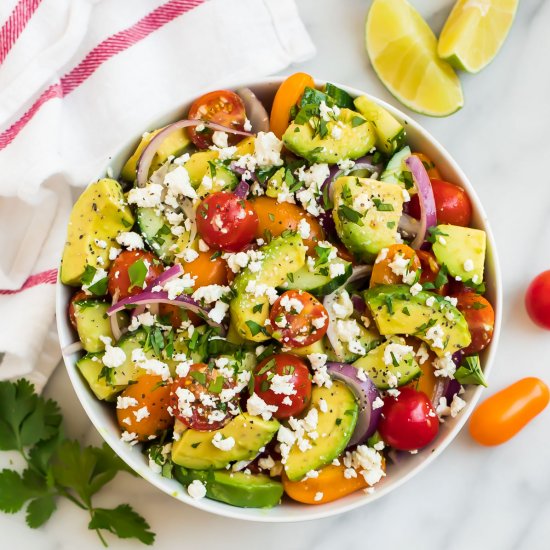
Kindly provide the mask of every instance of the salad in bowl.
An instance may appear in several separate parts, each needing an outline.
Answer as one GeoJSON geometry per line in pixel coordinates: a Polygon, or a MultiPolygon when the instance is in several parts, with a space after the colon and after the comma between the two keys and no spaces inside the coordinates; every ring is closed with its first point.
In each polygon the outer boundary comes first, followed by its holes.
{"type": "Polygon", "coordinates": [[[72,210],[60,272],[70,320],[75,342],[63,349],[66,361],[74,367],[74,384],[85,383],[114,426],[121,446],[142,456],[141,474],[166,487],[186,487],[185,499],[211,499],[237,508],[268,508],[294,501],[304,506],[325,504],[383,488],[402,464],[434,449],[447,422],[455,422],[485,379],[486,354],[495,326],[494,300],[483,296],[494,268],[486,269],[491,242],[476,212],[475,201],[464,188],[443,179],[437,164],[409,141],[407,122],[375,100],[329,83],[317,87],[312,78],[300,72],[277,84],[270,99],[261,101],[251,88],[212,91],[196,99],[182,119],[145,133],[120,170],[88,185],[72,210]]]}

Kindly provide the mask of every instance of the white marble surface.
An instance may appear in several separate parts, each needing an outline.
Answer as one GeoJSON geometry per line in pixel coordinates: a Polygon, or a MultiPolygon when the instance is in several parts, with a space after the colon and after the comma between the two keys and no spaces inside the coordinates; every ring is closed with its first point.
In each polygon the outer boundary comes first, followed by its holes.
{"type": "MultiPolygon", "coordinates": [[[[550,447],[547,440],[550,429],[550,411],[546,411],[516,438],[500,448],[487,449],[474,445],[465,430],[434,464],[391,495],[364,508],[334,518],[302,524],[254,524],[221,518],[189,508],[165,495],[143,481],[121,474],[99,498],[97,504],[114,505],[127,500],[146,516],[157,533],[156,548],[249,549],[313,549],[318,550],[380,548],[420,550],[440,549],[527,550],[548,549],[550,542],[550,447]]],[[[550,155],[548,128],[550,120],[550,32],[550,2],[543,0],[522,0],[514,27],[499,57],[478,76],[462,76],[466,105],[459,113],[443,120],[415,116],[450,151],[472,181],[484,203],[496,237],[503,275],[505,301],[501,342],[487,393],[493,392],[526,375],[537,375],[550,384],[550,335],[530,324],[523,307],[523,291],[531,277],[550,266],[550,178],[546,163],[550,155]]],[[[316,76],[361,88],[399,106],[376,79],[363,48],[364,19],[370,2],[363,0],[298,0],[302,16],[319,50],[316,58],[297,67],[316,76]]],[[[101,547],[94,534],[86,529],[87,517],[71,504],[63,502],[46,527],[34,532],[27,528],[22,515],[0,515],[0,547],[12,550],[92,549],[101,547]]],[[[45,392],[59,401],[64,409],[68,434],[96,444],[101,440],[90,424],[77,401],[63,368],[58,369],[45,392]]],[[[440,29],[453,0],[413,0],[435,29],[440,29]]],[[[110,538],[111,548],[122,549],[141,545],[110,538]]],[[[8,463],[4,454],[1,464],[8,463]]]]}

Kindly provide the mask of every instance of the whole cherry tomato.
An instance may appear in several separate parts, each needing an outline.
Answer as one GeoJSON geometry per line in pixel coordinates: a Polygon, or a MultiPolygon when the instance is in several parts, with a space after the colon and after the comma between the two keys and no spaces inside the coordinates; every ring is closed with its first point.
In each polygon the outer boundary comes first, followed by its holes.
{"type": "Polygon", "coordinates": [[[491,341],[494,329],[495,320],[495,316],[493,308],[489,301],[482,296],[474,292],[462,292],[456,296],[457,300],[457,307],[461,312],[465,318],[472,338],[470,345],[463,350],[465,355],[469,355],[477,353],[486,348],[491,341]]]}
{"type": "Polygon", "coordinates": [[[279,297],[272,307],[270,314],[270,321],[272,336],[283,343],[287,347],[296,348],[308,346],[321,339],[325,334],[328,328],[329,321],[326,309],[315,297],[307,292],[299,290],[289,290],[279,297]]]}
{"type": "Polygon", "coordinates": [[[279,407],[273,415],[278,419],[284,419],[298,415],[306,408],[310,401],[312,392],[311,377],[308,367],[302,359],[287,353],[282,353],[267,358],[257,365],[254,371],[254,392],[269,405],[273,405],[279,407]]]}
{"type": "Polygon", "coordinates": [[[197,209],[196,217],[198,232],[210,247],[227,251],[236,252],[241,250],[254,239],[258,223],[258,217],[251,203],[228,192],[218,192],[207,196],[197,209]]]}
{"type": "Polygon", "coordinates": [[[550,329],[550,269],[538,275],[531,283],[528,288],[525,298],[525,303],[527,311],[534,323],[543,328],[550,329]]]}
{"type": "Polygon", "coordinates": [[[388,247],[383,254],[380,253],[374,264],[371,275],[370,284],[371,288],[378,285],[382,285],[399,284],[403,283],[403,276],[407,275],[414,278],[414,276],[421,265],[416,252],[409,246],[402,244],[395,244],[388,247]]]}
{"type": "Polygon", "coordinates": [[[471,418],[469,428],[471,436],[480,444],[490,446],[502,444],[512,438],[548,405],[550,394],[545,382],[533,377],[522,379],[488,398],[474,411],[471,418]]]}
{"type": "MultiPolygon", "coordinates": [[[[224,90],[219,90],[208,93],[198,98],[192,105],[189,111],[188,119],[198,119],[216,123],[229,128],[242,131],[244,127],[246,116],[244,103],[240,97],[232,91],[224,90]]],[[[188,130],[189,137],[198,148],[205,149],[212,145],[212,136],[213,132],[207,128],[201,131],[197,131],[196,127],[190,127],[188,130]]],[[[238,136],[228,134],[228,140],[229,144],[233,144],[242,139],[238,136]]]]}
{"type": "Polygon", "coordinates": [[[382,415],[378,426],[378,430],[383,440],[389,445],[399,450],[415,450],[425,447],[433,441],[439,430],[439,421],[430,399],[423,393],[407,387],[402,387],[397,397],[387,396],[384,400],[384,405],[382,409],[382,415]]]}
{"type": "Polygon", "coordinates": [[[150,252],[138,250],[132,251],[125,250],[119,254],[112,264],[108,274],[108,290],[112,297],[118,290],[118,298],[120,299],[137,294],[144,290],[142,289],[163,273],[163,267],[159,260],[150,252]],[[142,284],[133,284],[131,279],[129,269],[138,262],[141,262],[147,270],[144,280],[139,282],[142,284]]]}

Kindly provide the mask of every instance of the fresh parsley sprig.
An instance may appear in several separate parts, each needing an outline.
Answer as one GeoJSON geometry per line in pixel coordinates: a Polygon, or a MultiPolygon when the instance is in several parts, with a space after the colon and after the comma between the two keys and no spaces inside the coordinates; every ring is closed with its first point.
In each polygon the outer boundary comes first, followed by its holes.
{"type": "Polygon", "coordinates": [[[105,443],[102,447],[83,447],[79,442],[66,439],[62,429],[62,418],[58,404],[52,400],[47,400],[35,393],[33,385],[22,379],[15,382],[0,381],[0,450],[18,452],[27,464],[23,472],[7,469],[0,470],[0,512],[15,513],[26,507],[26,521],[29,527],[38,528],[47,522],[56,509],[59,496],[66,498],[90,514],[89,529],[95,530],[103,545],[108,546],[102,532],[108,531],[121,538],[135,538],[148,545],[153,544],[155,536],[145,519],[125,503],[112,509],[94,507],[92,497],[119,472],[124,471],[136,475],[105,443]]]}

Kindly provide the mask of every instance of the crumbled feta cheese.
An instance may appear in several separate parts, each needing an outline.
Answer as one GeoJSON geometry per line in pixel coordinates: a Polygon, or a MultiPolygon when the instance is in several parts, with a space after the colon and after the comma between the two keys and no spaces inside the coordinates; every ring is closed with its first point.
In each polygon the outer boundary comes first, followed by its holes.
{"type": "Polygon", "coordinates": [[[126,409],[130,407],[138,406],[138,402],[135,398],[126,396],[118,396],[117,399],[117,403],[116,408],[122,410],[126,409]]]}
{"type": "Polygon", "coordinates": [[[220,131],[214,131],[212,135],[212,141],[214,145],[220,148],[223,148],[228,147],[228,135],[226,132],[220,131]]]}
{"type": "Polygon", "coordinates": [[[235,438],[231,437],[224,438],[221,432],[216,432],[212,440],[212,444],[217,448],[223,451],[229,451],[234,447],[235,443],[235,438]]]}
{"type": "Polygon", "coordinates": [[[435,302],[435,297],[433,296],[431,296],[426,299],[426,304],[428,307],[432,307],[433,306],[435,302]]]}
{"type": "Polygon", "coordinates": [[[421,284],[417,282],[410,287],[410,292],[412,296],[416,296],[419,292],[421,292],[423,288],[421,284]]]}
{"type": "Polygon", "coordinates": [[[138,233],[134,232],[120,232],[116,238],[116,241],[121,245],[125,247],[129,250],[144,249],[144,243],[142,237],[138,233]]]}
{"type": "Polygon", "coordinates": [[[229,309],[229,305],[221,301],[217,301],[212,309],[208,313],[208,317],[217,323],[221,324],[227,313],[229,309]]]}
{"type": "Polygon", "coordinates": [[[188,263],[192,262],[198,258],[199,254],[198,252],[192,249],[188,248],[184,249],[182,253],[177,256],[182,258],[184,262],[188,263]]]}
{"type": "Polygon", "coordinates": [[[382,397],[377,396],[375,400],[373,401],[372,408],[375,410],[384,406],[384,401],[380,398],[382,397]]]}
{"type": "Polygon", "coordinates": [[[200,287],[193,293],[192,298],[197,301],[202,302],[209,304],[217,301],[221,299],[226,293],[230,292],[230,287],[214,284],[200,287]]]}
{"type": "Polygon", "coordinates": [[[425,363],[429,358],[429,354],[426,346],[423,342],[419,347],[416,353],[416,357],[418,357],[418,363],[421,365],[425,363]]]}
{"type": "Polygon", "coordinates": [[[192,199],[198,198],[198,196],[190,181],[189,174],[184,166],[177,166],[173,171],[168,172],[164,178],[164,183],[167,188],[169,193],[174,197],[183,196],[192,199]]]}
{"type": "Polygon", "coordinates": [[[407,355],[411,354],[415,351],[412,346],[404,345],[397,343],[390,343],[385,346],[384,352],[384,361],[385,365],[392,365],[395,359],[398,363],[402,362],[407,355]]]}
{"type": "Polygon", "coordinates": [[[360,214],[364,214],[374,206],[371,194],[367,192],[363,192],[355,196],[353,200],[353,209],[360,214]]]}
{"type": "Polygon", "coordinates": [[[323,314],[319,317],[317,317],[312,320],[312,324],[314,328],[318,330],[324,327],[327,319],[327,315],[323,314]]]}
{"type": "Polygon", "coordinates": [[[245,117],[245,121],[243,127],[244,131],[249,132],[253,131],[252,130],[252,125],[249,119],[245,117]]]}
{"type": "Polygon", "coordinates": [[[416,276],[415,272],[408,269],[410,266],[410,259],[408,259],[401,254],[397,253],[392,260],[388,265],[394,274],[401,277],[403,282],[406,284],[412,284],[416,276]]]}
{"type": "Polygon", "coordinates": [[[468,259],[464,261],[463,267],[465,272],[470,272],[474,270],[474,262],[470,259],[468,259]]]}
{"type": "Polygon", "coordinates": [[[136,433],[134,432],[123,431],[120,436],[121,441],[128,443],[133,446],[134,445],[138,443],[138,437],[136,433]]]}
{"type": "Polygon", "coordinates": [[[328,106],[325,101],[321,101],[320,106],[319,104],[320,115],[323,120],[328,122],[328,121],[336,119],[340,115],[340,111],[339,107],[335,105],[332,107],[328,106]]]}
{"type": "Polygon", "coordinates": [[[101,249],[106,249],[107,245],[106,241],[98,239],[95,239],[94,241],[97,247],[101,249]]]}
{"type": "Polygon", "coordinates": [[[329,267],[329,274],[331,278],[335,278],[345,273],[345,265],[342,263],[331,263],[329,267]]]}
{"type": "Polygon", "coordinates": [[[133,204],[142,208],[153,208],[158,207],[161,203],[161,198],[163,190],[163,186],[161,184],[153,183],[147,185],[144,187],[133,187],[128,193],[127,199],[129,204],[133,204]]]}
{"type": "Polygon", "coordinates": [[[209,246],[205,243],[203,239],[199,239],[198,245],[199,251],[204,252],[210,251],[209,250],[209,246]]]}
{"type": "Polygon", "coordinates": [[[109,252],[109,260],[113,261],[114,260],[117,258],[121,251],[121,249],[119,248],[114,247],[110,247],[109,252]]]}
{"type": "Polygon", "coordinates": [[[337,164],[339,168],[345,172],[349,172],[354,166],[355,165],[355,161],[351,159],[341,159],[343,160],[339,160],[337,164]]]}
{"type": "Polygon", "coordinates": [[[432,348],[444,349],[443,336],[444,338],[445,334],[440,324],[436,324],[431,327],[426,331],[425,336],[426,339],[432,341],[432,348]]]}
{"type": "Polygon", "coordinates": [[[335,300],[331,303],[332,312],[337,319],[345,319],[352,315],[354,310],[353,303],[350,298],[349,293],[345,290],[341,290],[338,294],[335,300]]]}
{"type": "Polygon", "coordinates": [[[192,483],[187,486],[187,492],[193,499],[198,500],[204,498],[206,495],[206,487],[201,481],[197,480],[193,480],[192,483]]]}
{"type": "Polygon", "coordinates": [[[136,422],[140,422],[144,419],[149,417],[150,415],[150,411],[149,411],[147,406],[144,406],[139,409],[135,411],[133,411],[133,413],[136,419],[136,422]]]}
{"type": "Polygon", "coordinates": [[[272,416],[272,414],[278,410],[278,407],[274,405],[269,405],[260,397],[254,392],[247,401],[247,411],[250,415],[255,416],[261,416],[265,421],[269,420],[272,416]]]}
{"type": "Polygon", "coordinates": [[[329,389],[332,385],[332,380],[327,370],[326,364],[327,358],[327,354],[317,353],[306,355],[309,361],[314,372],[313,381],[316,385],[321,386],[325,386],[329,389]]]}
{"type": "Polygon", "coordinates": [[[269,388],[273,393],[278,394],[287,395],[285,396],[295,395],[297,392],[294,385],[293,381],[293,374],[284,375],[274,374],[271,379],[270,388],[269,388]]]}
{"type": "Polygon", "coordinates": [[[298,314],[302,311],[304,307],[303,303],[299,300],[295,298],[291,298],[286,294],[281,298],[280,305],[286,312],[294,314],[298,314]]]}
{"type": "Polygon", "coordinates": [[[458,303],[458,299],[455,297],[445,296],[444,299],[452,305],[456,307],[457,303],[458,303]]]}
{"type": "Polygon", "coordinates": [[[281,152],[283,143],[277,137],[273,132],[258,132],[255,141],[255,148],[254,157],[257,165],[261,168],[267,168],[273,166],[279,166],[283,164],[280,154],[281,152]]]}
{"type": "Polygon", "coordinates": [[[191,275],[185,272],[182,276],[168,281],[164,283],[163,288],[168,293],[168,297],[171,301],[181,294],[187,289],[193,287],[195,284],[195,279],[191,277],[191,275]]]}
{"type": "Polygon", "coordinates": [[[461,398],[457,395],[455,394],[451,403],[450,410],[451,417],[456,417],[459,413],[466,406],[466,402],[461,398]]]}
{"type": "Polygon", "coordinates": [[[111,346],[110,344],[111,338],[104,338],[105,348],[105,352],[102,358],[102,361],[105,366],[109,368],[116,368],[120,366],[124,363],[126,359],[126,355],[123,349],[119,347],[111,346]]]}
{"type": "Polygon", "coordinates": [[[236,253],[227,253],[221,256],[226,260],[229,267],[233,273],[237,273],[243,268],[247,266],[250,259],[249,255],[245,252],[240,252],[236,253]]]}
{"type": "Polygon", "coordinates": [[[298,224],[297,230],[300,235],[302,239],[307,239],[310,237],[311,231],[311,227],[309,223],[308,223],[306,219],[302,218],[298,224]]]}
{"type": "Polygon", "coordinates": [[[435,376],[440,377],[444,377],[453,378],[456,370],[456,366],[452,359],[451,353],[445,353],[444,357],[436,359],[433,364],[435,370],[434,372],[435,376]]]}

